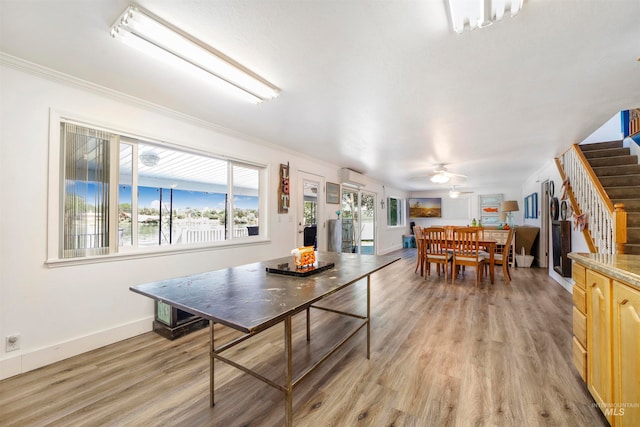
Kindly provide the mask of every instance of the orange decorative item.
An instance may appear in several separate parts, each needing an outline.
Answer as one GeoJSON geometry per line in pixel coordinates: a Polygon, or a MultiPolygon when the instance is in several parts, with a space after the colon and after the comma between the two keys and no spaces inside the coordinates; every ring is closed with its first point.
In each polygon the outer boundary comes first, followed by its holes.
{"type": "Polygon", "coordinates": [[[301,268],[312,265],[316,262],[315,252],[313,246],[306,247],[300,247],[291,251],[291,252],[294,257],[294,264],[297,268],[301,268]]]}

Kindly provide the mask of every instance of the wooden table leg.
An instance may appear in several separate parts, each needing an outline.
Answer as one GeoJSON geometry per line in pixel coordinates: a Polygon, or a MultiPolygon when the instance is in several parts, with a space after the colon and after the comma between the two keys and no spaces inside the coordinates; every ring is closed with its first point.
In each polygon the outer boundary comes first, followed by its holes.
{"type": "Polygon", "coordinates": [[[494,284],[495,268],[495,256],[494,258],[495,250],[495,245],[493,244],[491,245],[490,246],[490,280],[491,284],[494,284]]]}

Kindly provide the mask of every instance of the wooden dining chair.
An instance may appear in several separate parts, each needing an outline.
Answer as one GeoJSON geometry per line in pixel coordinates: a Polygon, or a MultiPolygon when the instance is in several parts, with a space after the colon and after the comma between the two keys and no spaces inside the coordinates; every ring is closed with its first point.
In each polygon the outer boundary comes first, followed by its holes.
{"type": "Polygon", "coordinates": [[[449,264],[453,257],[452,253],[449,249],[449,242],[447,238],[447,231],[441,227],[430,227],[423,230],[425,245],[424,260],[425,258],[426,272],[425,278],[431,273],[430,264],[436,263],[438,276],[440,276],[440,265],[442,265],[444,270],[445,282],[448,280],[448,274],[449,264]]]}
{"type": "Polygon", "coordinates": [[[423,231],[422,227],[418,226],[414,226],[413,228],[415,236],[416,242],[417,254],[417,258],[416,265],[414,273],[416,273],[420,267],[420,275],[423,276],[424,266],[424,250],[425,242],[423,238],[423,231]]]}
{"type": "Polygon", "coordinates": [[[507,238],[504,245],[497,245],[494,256],[494,265],[501,265],[505,281],[508,285],[510,283],[511,279],[509,268],[509,262],[510,256],[516,255],[511,253],[512,251],[512,241],[514,237],[514,230],[512,227],[509,231],[507,238]]]}
{"type": "Polygon", "coordinates": [[[454,230],[453,250],[452,283],[454,283],[457,276],[459,267],[471,266],[475,268],[476,272],[476,287],[478,287],[479,280],[482,280],[485,261],[489,256],[486,252],[482,251],[479,245],[479,231],[477,227],[463,227],[454,230]]]}

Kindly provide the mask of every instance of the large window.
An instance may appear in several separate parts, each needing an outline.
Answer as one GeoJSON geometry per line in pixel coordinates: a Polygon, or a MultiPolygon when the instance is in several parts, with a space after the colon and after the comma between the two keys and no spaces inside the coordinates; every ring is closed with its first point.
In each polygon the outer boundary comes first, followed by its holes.
{"type": "Polygon", "coordinates": [[[403,226],[405,222],[404,217],[404,200],[391,197],[387,198],[388,213],[387,222],[388,226],[403,226]]]}
{"type": "Polygon", "coordinates": [[[60,258],[71,258],[118,253],[155,247],[177,245],[211,244],[237,239],[253,239],[260,234],[260,185],[264,167],[197,154],[70,123],[61,122],[62,192],[60,215],[60,258]]]}

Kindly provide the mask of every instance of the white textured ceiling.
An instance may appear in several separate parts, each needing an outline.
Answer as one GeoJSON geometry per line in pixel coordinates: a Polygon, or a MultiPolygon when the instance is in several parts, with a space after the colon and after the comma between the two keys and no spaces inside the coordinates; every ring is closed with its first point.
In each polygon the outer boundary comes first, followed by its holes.
{"type": "Polygon", "coordinates": [[[282,89],[281,97],[258,106],[223,95],[110,38],[109,27],[130,3],[123,0],[0,0],[0,51],[208,121],[261,140],[302,151],[314,157],[360,171],[388,185],[411,191],[438,188],[424,177],[436,163],[446,163],[451,172],[468,175],[468,181],[458,189],[488,188],[506,182],[519,183],[573,143],[581,141],[619,111],[640,106],[640,0],[527,0],[520,14],[484,29],[458,35],[449,28],[444,0],[184,0],[139,0],[138,4],[245,65],[282,89]]]}

